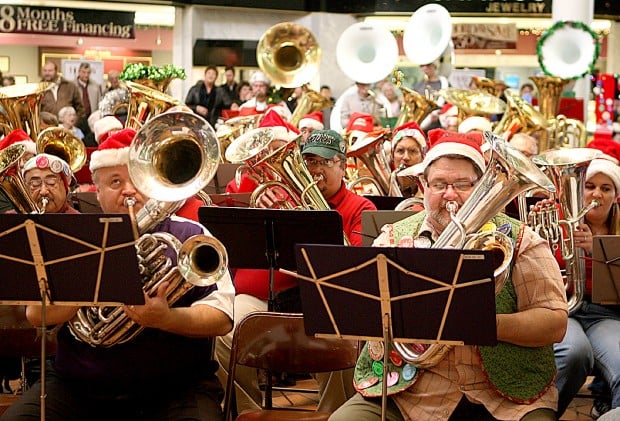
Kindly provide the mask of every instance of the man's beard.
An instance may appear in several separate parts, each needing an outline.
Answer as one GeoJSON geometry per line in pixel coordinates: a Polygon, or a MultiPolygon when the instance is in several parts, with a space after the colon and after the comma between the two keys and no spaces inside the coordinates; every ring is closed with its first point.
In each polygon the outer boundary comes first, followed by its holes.
{"type": "MultiPolygon", "coordinates": [[[[451,221],[450,213],[446,208],[447,201],[442,200],[438,208],[434,210],[430,210],[430,206],[425,202],[425,208],[429,209],[428,214],[429,218],[433,224],[438,230],[443,231],[451,221]]],[[[459,207],[463,204],[459,204],[459,207]]]]}

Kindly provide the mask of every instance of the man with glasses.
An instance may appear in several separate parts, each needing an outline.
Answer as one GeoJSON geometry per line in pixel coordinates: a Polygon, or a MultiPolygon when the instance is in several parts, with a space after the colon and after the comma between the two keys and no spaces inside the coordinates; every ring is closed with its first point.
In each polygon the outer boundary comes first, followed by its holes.
{"type": "Polygon", "coordinates": [[[65,161],[58,157],[53,155],[43,153],[30,158],[24,165],[22,172],[25,184],[32,199],[43,212],[48,213],[80,213],[70,206],[67,201],[67,195],[73,175],[69,166],[65,161]]]}
{"type": "MultiPolygon", "coordinates": [[[[499,214],[491,219],[495,226],[506,230],[516,246],[510,276],[496,298],[496,323],[498,346],[455,346],[433,367],[417,370],[410,365],[390,366],[390,371],[400,372],[406,383],[388,396],[387,420],[422,419],[462,420],[554,420],[558,394],[553,382],[556,373],[552,344],[562,340],[567,326],[567,304],[559,268],[546,242],[520,221],[499,214]]],[[[467,135],[438,130],[429,131],[430,148],[422,164],[425,210],[394,224],[386,225],[374,244],[378,246],[429,247],[439,236],[451,221],[449,209],[452,204],[459,209],[471,195],[485,170],[485,161],[478,142],[467,135]]],[[[329,420],[377,420],[381,413],[381,398],[369,396],[362,381],[356,377],[358,393],[333,414],[329,420]]],[[[376,360],[365,346],[355,367],[358,373],[373,373],[366,365],[376,360]]]]}

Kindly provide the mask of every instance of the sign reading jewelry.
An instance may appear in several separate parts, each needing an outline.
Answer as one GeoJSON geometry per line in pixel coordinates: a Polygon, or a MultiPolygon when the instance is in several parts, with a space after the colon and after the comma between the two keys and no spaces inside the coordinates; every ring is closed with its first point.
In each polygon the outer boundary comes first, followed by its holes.
{"type": "Polygon", "coordinates": [[[135,39],[135,12],[122,12],[103,10],[69,9],[70,8],[25,6],[19,5],[0,5],[0,33],[15,33],[38,34],[82,36],[130,39],[135,39]]]}

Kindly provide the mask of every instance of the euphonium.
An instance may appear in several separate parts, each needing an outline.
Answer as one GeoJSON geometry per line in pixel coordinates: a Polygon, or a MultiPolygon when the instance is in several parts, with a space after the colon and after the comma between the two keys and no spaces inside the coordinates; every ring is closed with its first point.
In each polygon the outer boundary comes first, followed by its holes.
{"type": "MultiPolygon", "coordinates": [[[[216,283],[227,271],[227,256],[224,246],[216,239],[207,235],[197,235],[189,238],[182,244],[173,236],[164,232],[151,232],[163,219],[180,207],[184,200],[202,189],[214,175],[219,162],[219,145],[213,129],[204,119],[191,113],[176,112],[161,114],[151,119],[139,130],[130,147],[128,170],[135,187],[151,199],[133,216],[134,199],[128,200],[130,215],[135,221],[137,234],[141,234],[136,243],[144,292],[151,296],[156,294],[162,282],[170,282],[166,292],[168,304],[172,305],[193,286],[206,286],[216,283]],[[163,253],[168,248],[172,249],[177,255],[177,266],[163,253]]],[[[75,337],[94,346],[107,347],[126,342],[141,332],[144,328],[132,321],[120,307],[82,307],[68,325],[75,337]]]]}
{"type": "MultiPolygon", "coordinates": [[[[372,179],[377,182],[372,184],[378,185],[381,195],[399,196],[403,196],[394,176],[392,177],[389,160],[383,146],[385,139],[385,132],[374,137],[369,135],[356,140],[347,153],[347,157],[358,158],[364,163],[372,175],[372,179]]],[[[347,187],[352,190],[357,183],[364,181],[368,181],[368,177],[361,177],[351,181],[347,187]]]]}
{"type": "Polygon", "coordinates": [[[22,129],[29,134],[32,139],[36,139],[38,135],[40,126],[39,119],[39,106],[41,99],[46,91],[55,85],[51,82],[42,82],[38,83],[30,83],[15,85],[4,87],[0,87],[0,126],[6,134],[15,129],[22,129]]]}
{"type": "Polygon", "coordinates": [[[559,247],[566,265],[566,287],[574,290],[568,301],[568,309],[570,316],[580,308],[585,290],[586,275],[583,249],[575,246],[573,233],[577,225],[583,222],[583,218],[588,211],[599,205],[596,201],[584,207],[585,176],[590,161],[600,155],[599,150],[587,148],[576,148],[574,149],[550,150],[534,157],[533,161],[544,168],[554,182],[556,189],[556,199],[560,206],[564,219],[560,220],[557,207],[555,203],[543,208],[538,212],[531,211],[528,216],[528,223],[540,236],[548,241],[554,251],[559,247]]]}
{"type": "Polygon", "coordinates": [[[0,188],[7,198],[13,205],[17,212],[22,213],[39,213],[40,209],[32,199],[26,187],[19,170],[19,162],[25,152],[25,145],[16,144],[8,147],[0,151],[0,188]]]}
{"type": "MultiPolygon", "coordinates": [[[[498,232],[489,231],[473,235],[488,221],[499,212],[512,200],[522,192],[537,186],[553,192],[556,188],[540,169],[521,153],[490,132],[484,132],[484,138],[492,146],[492,156],[486,171],[469,197],[456,213],[457,204],[453,202],[453,209],[448,208],[453,215],[451,220],[432,247],[437,248],[451,247],[460,248],[475,248],[490,249],[494,251],[501,251],[504,255],[500,265],[495,269],[496,293],[501,290],[507,277],[513,250],[511,240],[498,232]]],[[[407,361],[421,368],[435,366],[449,350],[449,346],[432,344],[422,353],[418,344],[413,345],[395,342],[394,346],[407,361]]]]}
{"type": "Polygon", "coordinates": [[[146,86],[142,84],[129,81],[125,81],[129,94],[129,104],[127,110],[127,117],[125,127],[132,128],[138,131],[142,125],[155,116],[164,112],[170,108],[177,105],[182,105],[179,101],[172,97],[156,89],[146,86]]]}
{"type": "Polygon", "coordinates": [[[69,164],[70,169],[74,174],[82,168],[86,162],[87,155],[84,143],[76,136],[67,130],[61,127],[49,127],[40,133],[36,140],[36,148],[38,153],[45,153],[57,156],[69,164]]]}

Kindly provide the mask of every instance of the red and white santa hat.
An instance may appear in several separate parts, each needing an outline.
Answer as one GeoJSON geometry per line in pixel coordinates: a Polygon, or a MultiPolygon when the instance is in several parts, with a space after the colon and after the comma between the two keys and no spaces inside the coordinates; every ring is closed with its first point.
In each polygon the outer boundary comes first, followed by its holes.
{"type": "Polygon", "coordinates": [[[592,160],[588,166],[586,173],[586,180],[588,180],[596,174],[600,173],[608,176],[612,181],[614,185],[615,189],[616,197],[620,197],[620,168],[617,164],[610,160],[605,158],[597,158],[592,160]]]}
{"type": "Polygon", "coordinates": [[[588,149],[589,148],[600,150],[603,154],[602,158],[608,159],[613,162],[617,165],[620,164],[620,143],[615,141],[611,139],[601,138],[595,138],[587,144],[588,149]]]}
{"type": "Polygon", "coordinates": [[[100,168],[122,165],[127,165],[129,161],[129,149],[132,141],[136,134],[136,130],[129,128],[125,128],[110,135],[106,140],[99,144],[98,148],[91,155],[89,168],[91,173],[100,168]]]}
{"type": "Polygon", "coordinates": [[[106,140],[112,131],[117,131],[123,129],[122,123],[115,116],[109,115],[97,120],[94,124],[94,130],[95,139],[97,143],[101,143],[106,140]]]}
{"type": "Polygon", "coordinates": [[[301,119],[298,125],[299,129],[308,128],[315,130],[324,130],[323,117],[323,113],[319,111],[316,111],[309,114],[304,115],[301,119]]]}
{"type": "Polygon", "coordinates": [[[439,115],[439,119],[441,126],[445,128],[451,124],[456,126],[456,121],[452,121],[458,116],[458,108],[451,104],[445,103],[441,109],[439,115]]]}
{"type": "Polygon", "coordinates": [[[426,149],[427,145],[427,141],[425,136],[422,130],[416,122],[409,122],[399,126],[394,129],[392,140],[392,148],[393,150],[400,140],[401,140],[405,137],[412,137],[419,145],[423,153],[426,149]]]}
{"type": "Polygon", "coordinates": [[[492,124],[489,119],[481,116],[470,116],[461,122],[458,127],[458,133],[468,133],[472,131],[478,131],[483,132],[492,130],[492,124]]]}
{"type": "Polygon", "coordinates": [[[479,138],[442,129],[433,129],[428,132],[429,145],[429,149],[423,161],[420,169],[421,173],[434,161],[446,155],[459,155],[469,159],[484,173],[486,166],[484,157],[481,148],[479,138]]]}
{"type": "Polygon", "coordinates": [[[300,135],[300,131],[294,126],[284,120],[277,110],[269,109],[267,111],[259,124],[259,128],[270,128],[274,134],[274,138],[283,140],[290,141],[296,138],[300,135]]]}
{"type": "Polygon", "coordinates": [[[15,129],[3,138],[0,141],[0,150],[3,150],[8,147],[13,145],[20,144],[25,145],[25,151],[35,155],[37,154],[35,142],[31,139],[25,131],[21,129],[15,129]]]}

